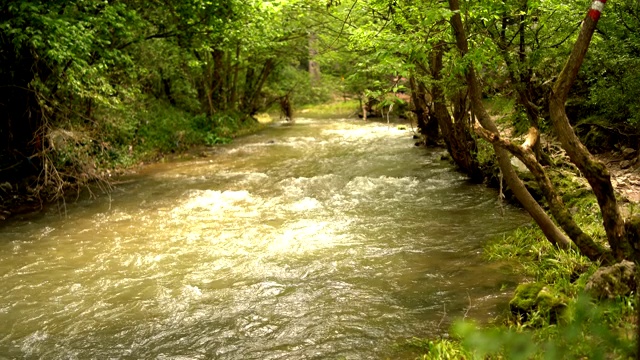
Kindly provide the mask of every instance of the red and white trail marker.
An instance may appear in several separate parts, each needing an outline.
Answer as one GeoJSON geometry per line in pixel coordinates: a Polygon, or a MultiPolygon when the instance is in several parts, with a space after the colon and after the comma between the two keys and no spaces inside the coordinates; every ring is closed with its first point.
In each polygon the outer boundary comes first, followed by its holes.
{"type": "Polygon", "coordinates": [[[591,5],[591,7],[588,13],[588,15],[594,22],[598,21],[604,8],[604,6],[607,0],[594,0],[591,5]]]}

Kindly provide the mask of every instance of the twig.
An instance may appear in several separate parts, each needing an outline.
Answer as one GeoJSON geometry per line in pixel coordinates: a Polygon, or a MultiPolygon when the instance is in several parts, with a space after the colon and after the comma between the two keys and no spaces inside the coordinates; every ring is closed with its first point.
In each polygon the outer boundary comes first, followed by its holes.
{"type": "Polygon", "coordinates": [[[505,196],[503,192],[503,174],[501,169],[499,169],[499,189],[498,202],[500,207],[501,215],[504,216],[505,212],[504,210],[503,201],[505,198],[505,196]]]}
{"type": "Polygon", "coordinates": [[[472,307],[471,300],[469,293],[467,291],[467,294],[469,302],[469,306],[467,308],[463,317],[463,321],[464,320],[466,319],[471,308],[472,307]]]}
{"type": "Polygon", "coordinates": [[[441,325],[446,317],[447,313],[446,312],[446,304],[447,303],[443,304],[443,316],[437,326],[438,328],[439,330],[441,326],[441,325]]]}

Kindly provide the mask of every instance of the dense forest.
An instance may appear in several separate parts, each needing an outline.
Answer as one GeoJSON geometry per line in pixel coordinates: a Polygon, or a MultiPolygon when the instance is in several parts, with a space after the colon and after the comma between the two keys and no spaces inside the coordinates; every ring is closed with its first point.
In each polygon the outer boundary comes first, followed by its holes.
{"type": "Polygon", "coordinates": [[[540,0],[468,1],[362,0],[216,0],[104,1],[92,0],[50,1],[3,1],[0,13],[0,113],[0,196],[6,201],[18,192],[38,201],[54,201],[70,190],[95,182],[107,184],[113,172],[197,145],[212,145],[231,141],[232,136],[257,125],[255,114],[275,110],[290,118],[300,106],[351,98],[362,118],[393,112],[416,122],[423,146],[444,146],[457,167],[472,179],[499,187],[528,211],[552,247],[577,253],[602,266],[640,259],[640,220],[624,207],[614,190],[608,166],[594,155],[613,151],[623,156],[624,168],[636,168],[640,133],[640,3],[635,0],[556,1],[540,0]],[[585,178],[601,230],[587,229],[568,204],[574,204],[563,186],[567,171],[585,178]],[[525,168],[513,167],[516,158],[525,168]]]}

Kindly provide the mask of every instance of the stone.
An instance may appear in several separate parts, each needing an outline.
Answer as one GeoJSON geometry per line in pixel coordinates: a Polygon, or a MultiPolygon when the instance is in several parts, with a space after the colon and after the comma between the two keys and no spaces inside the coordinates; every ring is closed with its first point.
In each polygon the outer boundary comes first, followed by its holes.
{"type": "Polygon", "coordinates": [[[549,314],[551,323],[556,323],[559,316],[562,311],[567,307],[568,299],[564,294],[562,294],[547,286],[544,286],[540,291],[536,297],[536,308],[540,311],[542,311],[549,314]]]}
{"type": "Polygon", "coordinates": [[[636,149],[630,148],[624,148],[622,151],[622,155],[624,159],[628,160],[632,159],[636,157],[638,152],[636,149]]]}
{"type": "Polygon", "coordinates": [[[631,160],[624,160],[620,162],[620,168],[623,169],[627,169],[631,167],[633,163],[631,160]]]}
{"type": "Polygon", "coordinates": [[[513,299],[509,303],[509,305],[511,312],[517,315],[525,315],[531,312],[535,308],[536,302],[536,298],[539,292],[543,289],[544,285],[540,283],[525,283],[520,285],[516,288],[513,299]]]}
{"type": "Polygon", "coordinates": [[[511,160],[510,160],[513,167],[518,171],[522,173],[527,173],[530,171],[522,161],[515,157],[511,157],[511,160]]]}
{"type": "Polygon", "coordinates": [[[603,267],[597,270],[589,279],[586,285],[585,290],[593,297],[599,299],[613,299],[619,296],[626,296],[636,289],[636,267],[634,263],[630,261],[624,260],[623,261],[608,267],[603,267]]]}
{"type": "Polygon", "coordinates": [[[556,323],[561,312],[566,308],[568,300],[566,296],[556,291],[556,290],[541,283],[525,283],[518,286],[512,299],[509,304],[511,312],[515,315],[520,317],[525,323],[535,310],[542,314],[546,314],[549,318],[550,323],[556,323]]]}

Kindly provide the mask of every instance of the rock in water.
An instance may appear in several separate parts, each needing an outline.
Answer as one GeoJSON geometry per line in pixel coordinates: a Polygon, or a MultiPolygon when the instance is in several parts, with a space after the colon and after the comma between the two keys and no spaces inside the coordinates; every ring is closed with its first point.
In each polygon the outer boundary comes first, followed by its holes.
{"type": "Polygon", "coordinates": [[[603,267],[599,269],[591,276],[586,285],[585,290],[592,296],[599,299],[613,299],[619,296],[624,296],[629,294],[636,289],[636,267],[634,263],[630,261],[625,260],[621,262],[608,267],[603,267]]]}

